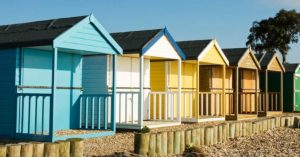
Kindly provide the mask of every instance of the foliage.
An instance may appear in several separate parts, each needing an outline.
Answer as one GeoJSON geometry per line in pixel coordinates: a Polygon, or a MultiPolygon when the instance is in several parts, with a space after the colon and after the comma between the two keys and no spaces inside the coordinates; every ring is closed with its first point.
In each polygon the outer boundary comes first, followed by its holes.
{"type": "Polygon", "coordinates": [[[253,25],[250,29],[250,34],[247,41],[246,45],[250,46],[259,53],[267,52],[280,52],[283,57],[283,62],[286,62],[286,57],[287,53],[290,48],[289,44],[298,42],[300,33],[300,14],[293,10],[288,11],[283,9],[277,13],[275,17],[271,17],[267,19],[264,19],[260,21],[253,21],[253,25]]]}

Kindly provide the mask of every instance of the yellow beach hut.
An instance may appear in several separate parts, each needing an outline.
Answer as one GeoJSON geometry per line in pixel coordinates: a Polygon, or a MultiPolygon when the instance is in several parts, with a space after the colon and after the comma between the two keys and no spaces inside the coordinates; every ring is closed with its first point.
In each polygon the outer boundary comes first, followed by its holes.
{"type": "MultiPolygon", "coordinates": [[[[219,45],[215,39],[208,40],[204,40],[184,41],[177,42],[179,46],[183,51],[186,57],[182,64],[182,80],[181,113],[182,121],[189,122],[197,122],[215,120],[224,120],[225,116],[228,112],[225,102],[226,74],[226,67],[229,63],[227,59],[219,45]]],[[[170,83],[172,88],[176,81],[175,77],[171,77],[170,83]]],[[[174,61],[171,67],[175,72],[177,67],[174,61]]]]}
{"type": "Polygon", "coordinates": [[[255,55],[260,64],[261,68],[260,75],[260,89],[262,90],[260,96],[260,101],[259,112],[258,116],[264,116],[281,114],[283,110],[283,74],[285,71],[285,69],[283,65],[280,61],[277,55],[277,53],[266,53],[262,54],[257,54],[255,55]]]}
{"type": "Polygon", "coordinates": [[[118,76],[116,83],[117,83],[116,107],[116,122],[118,128],[133,129],[140,129],[145,126],[152,128],[177,125],[181,124],[180,111],[179,100],[181,82],[180,79],[180,68],[175,71],[177,78],[177,86],[179,90],[175,92],[169,91],[169,86],[167,82],[168,77],[171,77],[167,65],[169,61],[175,61],[179,68],[180,67],[182,58],[184,60],[184,55],[166,28],[162,29],[148,30],[115,33],[111,33],[112,36],[123,49],[124,51],[123,56],[118,56],[117,74],[118,76]]]}
{"type": "Polygon", "coordinates": [[[258,107],[259,99],[259,83],[258,74],[260,69],[260,65],[254,54],[250,48],[232,48],[228,49],[222,49],[229,61],[229,66],[226,71],[226,72],[231,74],[231,77],[228,77],[228,81],[230,82],[230,86],[227,91],[226,96],[226,102],[229,108],[229,115],[226,115],[226,120],[233,120],[253,118],[257,118],[258,107]]]}

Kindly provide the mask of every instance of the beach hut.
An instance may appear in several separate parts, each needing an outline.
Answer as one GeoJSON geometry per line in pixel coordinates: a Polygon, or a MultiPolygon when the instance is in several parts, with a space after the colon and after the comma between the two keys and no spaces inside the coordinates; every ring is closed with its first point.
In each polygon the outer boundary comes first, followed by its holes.
{"type": "MultiPolygon", "coordinates": [[[[85,87],[82,83],[82,70],[84,66],[82,63],[82,56],[86,55],[103,54],[114,56],[123,52],[122,50],[109,34],[99,23],[93,15],[76,17],[55,19],[49,20],[7,25],[0,26],[0,67],[2,74],[0,78],[0,137],[3,138],[48,141],[62,140],[69,138],[80,138],[97,137],[114,134],[115,130],[114,116],[115,82],[112,83],[113,89],[111,93],[92,93],[92,95],[84,95],[85,87]],[[86,98],[95,100],[96,104],[90,105],[98,109],[97,116],[94,117],[89,114],[88,104],[86,98]],[[106,116],[107,112],[111,112],[111,117],[106,116]]],[[[115,78],[115,71],[113,70],[113,78],[115,78]]]]}
{"type": "Polygon", "coordinates": [[[260,69],[260,65],[251,49],[252,48],[233,48],[229,49],[222,49],[229,61],[229,66],[226,71],[228,73],[233,75],[227,79],[229,86],[226,92],[226,103],[228,103],[229,111],[229,115],[226,115],[226,120],[234,120],[250,118],[256,118],[258,109],[259,97],[259,82],[258,77],[259,77],[258,73],[260,69]]]}
{"type": "MultiPolygon", "coordinates": [[[[185,54],[186,58],[182,64],[182,90],[181,113],[182,121],[189,122],[198,122],[216,120],[224,120],[227,113],[226,109],[227,109],[225,102],[226,77],[226,66],[230,64],[219,45],[215,39],[211,39],[209,40],[204,40],[182,41],[177,42],[179,46],[185,54]]],[[[172,69],[175,69],[176,65],[173,65],[172,69]]]]}
{"type": "MultiPolygon", "coordinates": [[[[169,74],[171,69],[168,69],[168,62],[175,60],[180,67],[181,59],[185,57],[175,42],[166,28],[163,29],[158,29],[112,33],[110,34],[124,50],[123,56],[117,56],[118,64],[116,68],[118,77],[116,81],[117,85],[116,106],[116,118],[117,128],[132,129],[140,129],[147,125],[150,128],[162,127],[176,125],[180,125],[179,104],[175,104],[175,99],[179,99],[177,95],[180,95],[180,83],[182,81],[178,80],[176,85],[179,89],[176,93],[169,90],[170,86],[167,81],[168,78],[174,76],[169,74]]],[[[91,56],[90,60],[97,60],[101,65],[96,66],[100,70],[97,72],[104,71],[97,76],[102,76],[106,79],[106,70],[110,73],[108,66],[111,64],[111,57],[98,55],[99,56],[91,56]]],[[[107,85],[103,86],[104,90],[111,90],[111,78],[108,79],[107,85]]],[[[180,79],[180,69],[178,69],[174,77],[178,79],[180,79]]],[[[99,77],[93,81],[103,82],[102,81],[101,77],[99,77]]]]}
{"type": "Polygon", "coordinates": [[[300,64],[298,63],[285,63],[284,66],[286,70],[286,71],[284,74],[284,85],[283,96],[284,96],[283,100],[284,104],[283,109],[284,112],[300,112],[300,64]]]}
{"type": "Polygon", "coordinates": [[[265,53],[255,54],[256,57],[260,64],[261,68],[259,76],[260,88],[261,92],[259,98],[260,96],[260,101],[258,109],[258,116],[265,116],[281,114],[283,110],[283,73],[285,72],[285,68],[284,67],[280,61],[277,55],[277,53],[273,53],[269,52],[271,53],[265,53]]]}

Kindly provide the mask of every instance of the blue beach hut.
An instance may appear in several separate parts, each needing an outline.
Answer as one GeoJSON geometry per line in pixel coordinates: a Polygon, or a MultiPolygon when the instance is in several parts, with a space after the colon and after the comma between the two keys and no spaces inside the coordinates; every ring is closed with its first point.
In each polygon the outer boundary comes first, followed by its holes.
{"type": "Polygon", "coordinates": [[[66,18],[0,26],[0,67],[1,71],[0,84],[0,138],[20,139],[46,141],[62,140],[68,138],[85,138],[111,135],[115,133],[115,121],[114,117],[115,107],[115,79],[113,79],[111,92],[101,93],[85,93],[85,87],[82,82],[84,65],[82,61],[83,56],[103,54],[104,55],[112,55],[112,78],[115,78],[116,54],[121,54],[122,50],[105,29],[99,23],[93,15],[85,16],[66,18]]]}

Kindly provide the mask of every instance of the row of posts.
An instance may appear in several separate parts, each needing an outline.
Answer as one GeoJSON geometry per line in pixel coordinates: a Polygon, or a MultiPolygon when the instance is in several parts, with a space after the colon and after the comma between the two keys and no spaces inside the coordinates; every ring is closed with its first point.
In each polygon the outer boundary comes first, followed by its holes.
{"type": "Polygon", "coordinates": [[[12,144],[0,145],[0,157],[83,157],[84,149],[84,142],[82,139],[74,138],[73,139],[69,139],[64,141],[57,141],[53,143],[34,142],[22,143],[12,144]]]}
{"type": "Polygon", "coordinates": [[[187,145],[197,147],[201,145],[214,145],[214,144],[226,142],[227,140],[243,136],[249,136],[260,133],[267,130],[272,129],[276,127],[295,127],[297,122],[299,129],[300,123],[300,118],[291,116],[289,117],[276,117],[250,121],[238,121],[226,122],[216,125],[208,126],[185,130],[171,131],[167,132],[151,133],[136,133],[134,141],[135,145],[134,150],[135,153],[144,156],[159,156],[178,155],[183,154],[185,150],[187,145]]]}

